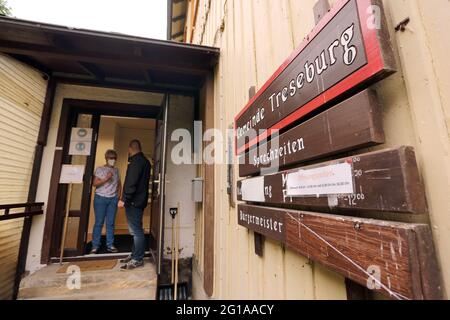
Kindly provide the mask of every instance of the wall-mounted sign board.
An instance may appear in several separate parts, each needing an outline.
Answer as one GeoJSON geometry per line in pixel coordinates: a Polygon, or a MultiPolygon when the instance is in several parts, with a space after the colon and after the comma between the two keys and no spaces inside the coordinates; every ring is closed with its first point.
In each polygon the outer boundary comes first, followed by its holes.
{"type": "Polygon", "coordinates": [[[381,109],[375,92],[371,90],[365,90],[360,93],[277,137],[273,137],[271,141],[265,143],[241,156],[239,160],[239,172],[241,177],[260,174],[262,169],[274,168],[276,173],[280,168],[323,157],[329,156],[351,150],[383,143],[385,142],[382,121],[381,109]]]}
{"type": "Polygon", "coordinates": [[[392,298],[401,300],[414,299],[438,299],[442,298],[439,273],[431,235],[428,225],[400,223],[298,211],[269,208],[245,205],[238,205],[238,221],[239,225],[280,242],[290,249],[370,289],[375,290],[392,298]]]}
{"type": "Polygon", "coordinates": [[[92,142],[93,134],[93,129],[91,128],[72,128],[71,135],[71,141],[90,142],[92,142]]]}
{"type": "Polygon", "coordinates": [[[286,171],[275,174],[242,180],[238,182],[237,191],[239,201],[298,207],[302,209],[311,209],[319,211],[356,211],[391,212],[421,214],[428,212],[424,188],[420,178],[413,147],[399,147],[401,148],[384,150],[341,159],[320,164],[286,171]],[[350,190],[354,191],[349,194],[350,190]]]}
{"type": "Polygon", "coordinates": [[[72,141],[70,142],[69,151],[69,155],[85,156],[89,156],[91,152],[92,143],[90,142],[86,142],[72,141]]]}
{"type": "Polygon", "coordinates": [[[273,131],[281,130],[320,109],[324,108],[393,73],[395,69],[395,62],[383,13],[381,0],[342,0],[337,2],[327,15],[320,21],[312,32],[293,54],[285,61],[235,118],[236,144],[236,154],[241,154],[273,134],[273,131]]]}
{"type": "Polygon", "coordinates": [[[84,175],[85,171],[85,166],[83,165],[63,165],[61,171],[60,180],[59,184],[82,184],[83,182],[84,175]]]}
{"type": "Polygon", "coordinates": [[[92,141],[93,137],[93,129],[89,128],[72,128],[70,144],[69,149],[69,155],[89,156],[91,152],[92,141]]]}

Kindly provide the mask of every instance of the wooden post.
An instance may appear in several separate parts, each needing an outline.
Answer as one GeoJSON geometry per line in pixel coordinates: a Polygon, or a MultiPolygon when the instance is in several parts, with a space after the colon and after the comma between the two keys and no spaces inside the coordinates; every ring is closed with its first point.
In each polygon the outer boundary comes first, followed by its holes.
{"type": "Polygon", "coordinates": [[[255,232],[254,234],[254,238],[255,254],[262,258],[264,255],[264,250],[265,238],[262,234],[255,232]]]}
{"type": "MultiPolygon", "coordinates": [[[[37,187],[38,187],[40,170],[42,164],[43,150],[47,143],[50,119],[53,108],[53,102],[57,84],[53,78],[50,79],[48,83],[39,131],[37,144],[35,150],[34,159],[28,194],[28,202],[32,203],[36,201],[37,187]]],[[[22,276],[25,272],[29,241],[33,218],[31,216],[24,219],[18,257],[18,262],[13,297],[15,301],[17,298],[22,276]]]]}
{"type": "MultiPolygon", "coordinates": [[[[261,234],[257,232],[254,232],[254,246],[255,254],[260,257],[262,258],[264,254],[264,247],[265,237],[261,234]]],[[[249,93],[249,100],[253,98],[255,96],[256,92],[256,88],[255,86],[251,86],[248,91],[249,93]]]]}
{"type": "Polygon", "coordinates": [[[345,281],[347,296],[347,300],[354,301],[370,300],[370,292],[367,287],[365,287],[347,278],[346,277],[345,281]]]}
{"type": "Polygon", "coordinates": [[[62,263],[64,252],[65,245],[67,234],[68,223],[70,210],[71,196],[72,196],[73,184],[69,184],[69,186],[66,204],[66,208],[64,226],[60,252],[60,265],[62,265],[62,263]]]}
{"type": "MultiPolygon", "coordinates": [[[[204,233],[204,246],[203,250],[204,258],[204,269],[203,284],[205,292],[209,297],[212,297],[214,292],[214,280],[215,244],[215,238],[214,234],[215,230],[215,210],[214,212],[215,204],[214,194],[215,186],[215,179],[214,175],[215,165],[204,164],[204,169],[205,183],[204,187],[205,193],[205,200],[203,205],[204,211],[204,223],[203,227],[204,233]]],[[[206,130],[214,128],[214,75],[210,73],[206,76],[206,81],[204,86],[205,90],[204,114],[203,118],[205,123],[204,130],[206,130]]]]}

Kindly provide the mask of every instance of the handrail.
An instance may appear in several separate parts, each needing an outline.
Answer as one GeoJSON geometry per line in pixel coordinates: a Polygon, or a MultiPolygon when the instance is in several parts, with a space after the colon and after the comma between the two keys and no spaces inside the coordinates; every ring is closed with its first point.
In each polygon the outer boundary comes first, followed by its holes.
{"type": "Polygon", "coordinates": [[[42,202],[38,202],[36,203],[28,203],[12,204],[0,205],[0,210],[18,208],[35,207],[40,207],[44,206],[44,203],[42,202]]]}
{"type": "Polygon", "coordinates": [[[43,209],[44,203],[40,202],[38,203],[26,203],[12,204],[0,205],[0,211],[4,210],[4,214],[0,216],[0,221],[10,220],[15,219],[30,217],[43,214],[43,209]],[[10,213],[10,209],[19,209],[24,207],[25,211],[24,212],[10,213]]]}
{"type": "Polygon", "coordinates": [[[23,227],[21,234],[20,245],[18,249],[18,260],[15,277],[14,284],[14,288],[12,294],[13,299],[17,298],[18,291],[21,280],[25,270],[26,258],[29,241],[32,220],[33,216],[40,215],[44,214],[43,210],[44,204],[43,202],[27,202],[29,203],[7,204],[0,205],[0,212],[3,211],[3,214],[0,214],[0,222],[4,221],[9,220],[24,218],[24,222],[23,227]],[[15,209],[20,209],[23,208],[23,212],[16,212],[10,213],[10,210],[15,209]]]}

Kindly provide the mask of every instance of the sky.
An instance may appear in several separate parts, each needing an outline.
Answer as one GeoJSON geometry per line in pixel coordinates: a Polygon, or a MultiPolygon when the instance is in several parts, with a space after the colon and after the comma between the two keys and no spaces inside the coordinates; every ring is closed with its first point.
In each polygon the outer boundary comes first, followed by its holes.
{"type": "Polygon", "coordinates": [[[125,34],[157,39],[166,39],[167,0],[7,0],[7,4],[12,10],[12,16],[17,18],[66,26],[110,32],[116,32],[125,34]]]}

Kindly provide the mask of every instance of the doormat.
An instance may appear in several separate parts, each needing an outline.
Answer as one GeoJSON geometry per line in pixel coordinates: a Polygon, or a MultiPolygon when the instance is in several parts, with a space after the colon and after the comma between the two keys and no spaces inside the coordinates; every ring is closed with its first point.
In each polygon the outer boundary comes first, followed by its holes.
{"type": "Polygon", "coordinates": [[[111,270],[112,269],[116,266],[118,261],[116,260],[99,260],[95,261],[83,261],[70,263],[63,266],[59,269],[58,269],[57,273],[66,273],[69,267],[72,266],[78,266],[82,272],[91,271],[111,270]]]}

